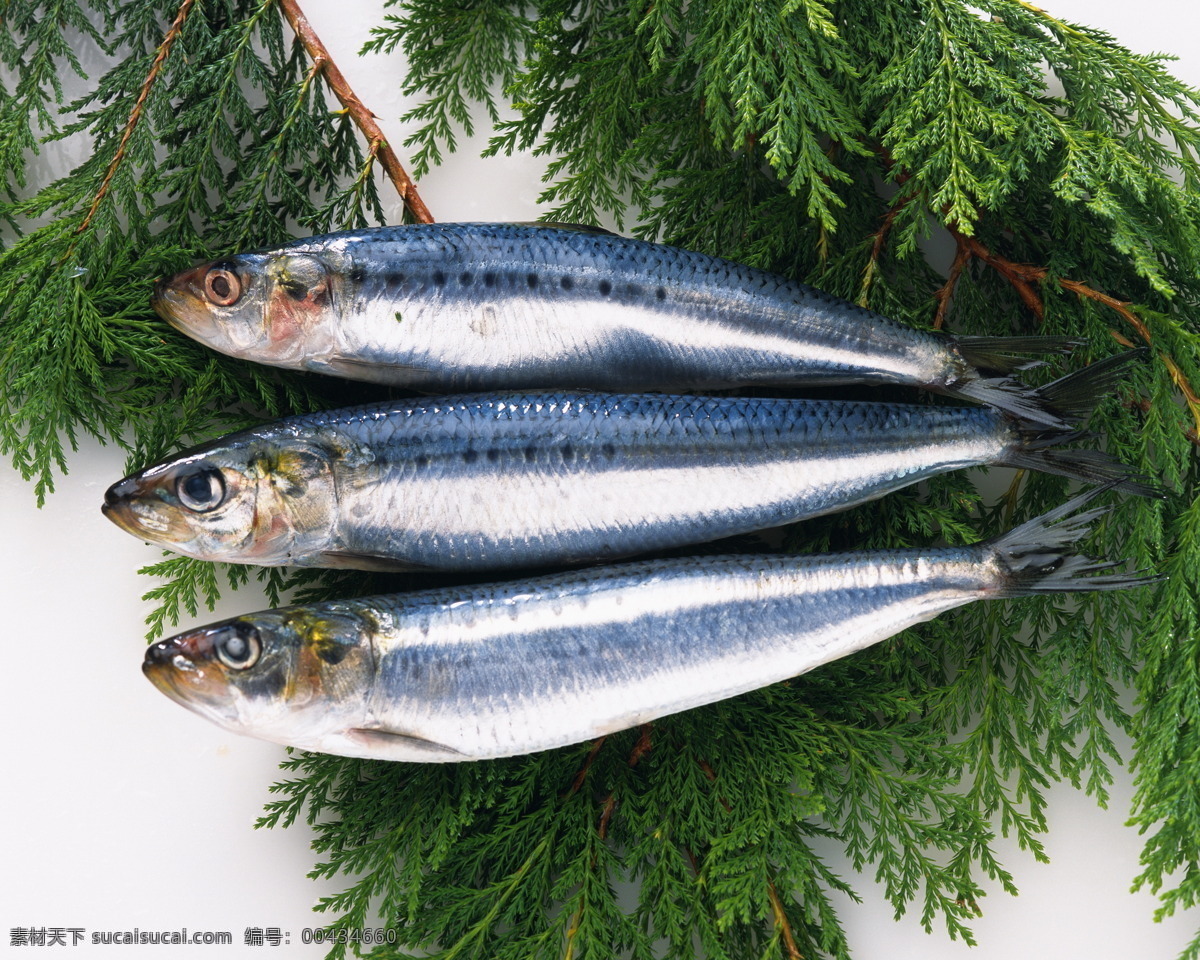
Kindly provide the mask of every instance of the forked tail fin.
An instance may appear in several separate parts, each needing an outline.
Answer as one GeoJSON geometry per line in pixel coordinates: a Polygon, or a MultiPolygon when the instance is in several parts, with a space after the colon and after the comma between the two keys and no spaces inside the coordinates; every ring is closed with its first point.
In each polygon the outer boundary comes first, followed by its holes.
{"type": "Polygon", "coordinates": [[[1132,573],[1106,573],[1124,565],[1123,561],[1098,561],[1078,553],[1072,545],[1090,534],[1092,523],[1109,511],[1107,507],[1082,508],[1115,485],[1106,485],[1087,492],[985,544],[999,565],[1001,573],[992,596],[1015,597],[1047,593],[1117,590],[1155,583],[1165,578],[1148,571],[1136,571],[1132,573]]]}
{"type": "MultiPolygon", "coordinates": [[[[1124,367],[1132,361],[1146,356],[1144,348],[1099,361],[1039,388],[1032,387],[1006,376],[994,378],[966,379],[954,383],[945,388],[947,393],[976,400],[1020,417],[1060,429],[1086,420],[1099,401],[1110,392],[1125,376],[1124,367]]],[[[1005,354],[975,353],[971,346],[971,338],[955,341],[959,354],[969,363],[978,364],[978,369],[988,372],[998,369],[998,364],[987,365],[994,358],[1004,359],[1005,354]]],[[[1015,338],[1018,344],[1037,339],[1064,342],[1061,338],[1015,338]]],[[[1037,362],[1026,362],[1023,367],[1011,366],[1004,368],[1004,372],[1034,366],[1037,362]]],[[[991,343],[1003,343],[999,339],[975,338],[991,343]]]]}
{"type": "Polygon", "coordinates": [[[958,353],[970,366],[983,373],[1006,376],[1015,372],[1044,364],[1043,360],[1029,358],[1028,354],[1039,355],[1068,352],[1085,342],[1075,338],[1051,336],[987,337],[965,336],[953,338],[958,353]]]}
{"type": "Polygon", "coordinates": [[[1127,376],[1128,372],[1125,368],[1132,362],[1145,359],[1149,352],[1146,348],[1140,348],[1100,360],[1035,390],[1046,406],[1070,422],[1083,423],[1089,418],[1100,401],[1111,393],[1127,376]]]}
{"type": "MultiPolygon", "coordinates": [[[[1062,449],[1063,445],[1094,436],[1069,425],[1051,427],[1040,419],[1017,416],[1006,412],[1005,416],[1015,436],[1008,451],[994,462],[1004,466],[1029,469],[1061,476],[1089,484],[1110,484],[1122,492],[1143,496],[1162,496],[1162,491],[1154,482],[1117,458],[1103,451],[1062,449]]],[[[1128,363],[1142,355],[1142,351],[1131,352],[1100,361],[1036,390],[1028,389],[1030,396],[1061,414],[1063,420],[1082,421],[1088,418],[1096,406],[1121,381],[1128,363]]]]}
{"type": "MultiPolygon", "coordinates": [[[[1019,444],[1001,461],[1002,465],[1032,469],[1066,477],[1090,484],[1108,484],[1123,492],[1143,496],[1162,496],[1162,490],[1150,479],[1107,453],[1096,450],[1062,450],[1061,445],[1090,436],[1081,431],[1047,429],[1042,423],[1019,420],[1015,426],[1020,439],[1019,444]]],[[[1096,362],[1083,369],[1054,381],[1036,391],[1049,407],[1061,413],[1065,419],[1081,422],[1089,418],[1096,405],[1122,381],[1129,363],[1144,356],[1145,350],[1137,350],[1096,362]]]]}
{"type": "Polygon", "coordinates": [[[1017,427],[1022,437],[1020,444],[999,461],[999,465],[1029,469],[1065,477],[1089,484],[1102,484],[1128,494],[1147,497],[1163,497],[1163,490],[1152,480],[1110,454],[1097,450],[1061,449],[1059,445],[1093,436],[1079,431],[1045,430],[1039,423],[1030,431],[1017,427]]]}

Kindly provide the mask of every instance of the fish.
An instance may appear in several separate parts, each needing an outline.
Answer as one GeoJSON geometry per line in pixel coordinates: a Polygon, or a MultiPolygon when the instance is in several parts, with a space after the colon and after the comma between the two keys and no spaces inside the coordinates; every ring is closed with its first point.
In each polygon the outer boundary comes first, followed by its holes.
{"type": "MultiPolygon", "coordinates": [[[[1030,468],[1093,483],[1115,481],[1124,492],[1156,496],[1157,488],[1120,461],[1098,450],[1061,449],[1083,435],[1077,430],[1058,431],[985,407],[746,398],[568,393],[475,395],[376,404],[300,416],[242,431],[157,463],[109,487],[101,510],[125,531],[188,556],[224,562],[379,570],[471,571],[596,562],[758,531],[857,505],[945,471],[988,464],[1030,468]]],[[[1121,378],[1133,352],[1094,364],[1043,388],[1056,403],[1080,415],[1121,378]]]]}
{"type": "Polygon", "coordinates": [[[143,672],[166,696],[227,730],[310,751],[391,761],[458,762],[513,756],[579,743],[782,681],[869,647],[917,623],[973,601],[1067,592],[1108,591],[1145,586],[1162,578],[1147,572],[1115,573],[1116,563],[1093,561],[1073,547],[1108,508],[1087,506],[1106,487],[1095,488],[993,540],[969,546],[802,556],[731,556],[640,561],[487,585],[292,606],[239,616],[156,642],[144,654],[143,672]]]}
{"type": "Polygon", "coordinates": [[[240,253],[197,266],[156,283],[152,304],[160,316],[181,332],[229,356],[275,366],[397,386],[432,394],[510,390],[587,389],[601,391],[698,393],[730,388],[849,384],[904,384],[983,403],[1053,426],[1063,426],[1063,417],[1038,392],[1010,375],[1078,344],[1075,339],[1049,336],[969,337],[913,328],[803,284],[723,259],[588,228],[559,224],[457,223],[370,228],[310,237],[271,250],[240,253]]]}

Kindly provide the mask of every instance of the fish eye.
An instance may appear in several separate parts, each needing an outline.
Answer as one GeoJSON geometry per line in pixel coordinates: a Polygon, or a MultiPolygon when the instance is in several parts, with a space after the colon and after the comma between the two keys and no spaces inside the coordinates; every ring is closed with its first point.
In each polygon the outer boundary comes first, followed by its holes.
{"type": "Polygon", "coordinates": [[[258,630],[251,625],[242,622],[225,629],[224,634],[215,644],[216,653],[220,662],[231,669],[242,670],[252,667],[260,658],[262,646],[258,630]]]}
{"type": "Polygon", "coordinates": [[[237,302],[242,292],[242,284],[236,272],[224,265],[215,265],[206,272],[204,279],[204,291],[208,300],[217,306],[230,306],[237,302]]]}
{"type": "Polygon", "coordinates": [[[178,478],[175,485],[177,495],[181,503],[190,510],[197,512],[206,512],[214,509],[222,503],[225,497],[225,482],[219,470],[208,469],[202,471],[185,475],[178,478]]]}

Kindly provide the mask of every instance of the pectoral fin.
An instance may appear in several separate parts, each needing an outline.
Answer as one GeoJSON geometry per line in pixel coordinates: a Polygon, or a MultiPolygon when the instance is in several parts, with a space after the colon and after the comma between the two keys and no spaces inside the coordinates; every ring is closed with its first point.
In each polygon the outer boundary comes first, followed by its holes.
{"type": "Polygon", "coordinates": [[[468,758],[462,752],[452,747],[414,734],[374,728],[354,728],[346,732],[349,739],[367,748],[381,759],[388,759],[419,762],[450,762],[468,758]]]}
{"type": "Polygon", "coordinates": [[[345,377],[349,379],[378,381],[382,372],[387,372],[389,382],[406,383],[413,379],[420,379],[428,375],[427,369],[418,365],[392,362],[379,362],[351,357],[335,356],[323,360],[320,365],[321,371],[345,377]]]}
{"type": "Polygon", "coordinates": [[[339,569],[352,569],[376,572],[427,572],[437,568],[393,558],[341,550],[326,550],[319,554],[320,561],[317,566],[339,569]]]}

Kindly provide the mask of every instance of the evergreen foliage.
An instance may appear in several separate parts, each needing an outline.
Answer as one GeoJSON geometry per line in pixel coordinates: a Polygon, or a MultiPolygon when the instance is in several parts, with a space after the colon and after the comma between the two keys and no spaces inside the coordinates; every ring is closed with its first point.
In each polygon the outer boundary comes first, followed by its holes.
{"type": "MultiPolygon", "coordinates": [[[[1092,420],[1113,452],[1169,486],[1166,502],[1125,501],[1101,526],[1089,549],[1168,574],[1158,591],[972,605],[797,680],[579,747],[478,765],[420,766],[295,755],[262,823],[315,825],[319,876],[344,877],[346,890],[321,905],[337,928],[367,927],[378,909],[395,925],[396,945],[337,944],[330,956],[549,957],[847,957],[847,945],[829,894],[849,887],[820,860],[812,839],[833,838],[880,880],[893,907],[967,940],[986,880],[1013,889],[993,846],[997,829],[1041,859],[1046,784],[1064,778],[1105,803],[1116,754],[1107,724],[1134,736],[1137,789],[1132,821],[1147,837],[1138,884],[1161,895],[1166,914],[1200,899],[1200,673],[1200,500],[1197,487],[1200,265],[1200,96],[1167,73],[1162,56],[1137,56],[1100,31],[1064,22],[1022,0],[742,0],[627,2],[408,0],[373,33],[369,50],[405,52],[417,173],[438,162],[480,103],[495,127],[489,151],[548,154],[547,219],[626,224],[637,234],[767,267],[914,324],[974,333],[1038,332],[1086,337],[1071,366],[1147,342],[1153,358],[1092,420]],[[920,242],[935,233],[954,245],[953,263],[935,269],[920,242]],[[1130,682],[1140,693],[1132,715],[1117,695],[1130,682]],[[1046,63],[1064,92],[1051,94],[1046,63]]],[[[4,219],[16,229],[0,255],[0,449],[44,498],[80,431],[127,446],[136,467],[179,445],[261,417],[339,403],[365,389],[281,373],[218,357],[168,330],[146,307],[152,279],[205,256],[383,218],[371,164],[346,114],[330,110],[321,73],[287,37],[274,0],[119,4],[109,0],[11,0],[0,55],[15,81],[1,88],[0,156],[6,163],[4,219]],[[41,137],[90,135],[94,153],[63,180],[27,189],[27,160],[41,137]],[[83,99],[65,104],[57,70],[89,44],[112,64],[83,99]]],[[[908,546],[988,537],[1064,498],[1063,480],[1017,476],[1007,497],[989,508],[957,473],[788,532],[790,550],[908,546]]],[[[155,566],[153,634],[254,574],[175,558],[155,566]]],[[[270,571],[260,575],[271,592],[301,587],[307,597],[373,593],[402,584],[396,577],[270,571]]]]}

